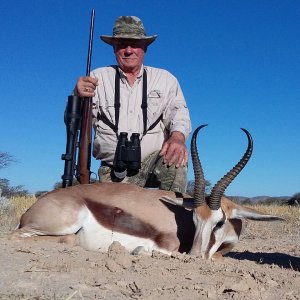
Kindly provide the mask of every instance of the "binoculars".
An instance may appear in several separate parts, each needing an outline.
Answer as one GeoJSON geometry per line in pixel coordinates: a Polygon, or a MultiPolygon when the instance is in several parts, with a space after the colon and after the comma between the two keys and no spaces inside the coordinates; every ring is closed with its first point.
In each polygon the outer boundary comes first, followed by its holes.
{"type": "Polygon", "coordinates": [[[127,170],[130,171],[137,172],[141,167],[141,149],[140,144],[139,133],[133,133],[128,141],[128,132],[121,132],[119,136],[115,154],[113,166],[116,177],[120,179],[124,178],[127,174],[127,170]]]}

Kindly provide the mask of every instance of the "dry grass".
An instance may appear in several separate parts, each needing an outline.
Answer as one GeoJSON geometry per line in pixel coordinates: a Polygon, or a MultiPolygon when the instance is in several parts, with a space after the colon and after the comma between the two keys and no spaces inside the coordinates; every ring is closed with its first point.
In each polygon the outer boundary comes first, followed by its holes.
{"type": "Polygon", "coordinates": [[[34,203],[36,202],[36,197],[32,196],[30,197],[15,197],[10,199],[11,203],[12,206],[15,212],[15,216],[19,219],[24,212],[34,203]]]}
{"type": "Polygon", "coordinates": [[[9,203],[10,203],[9,207],[2,207],[0,204],[0,225],[1,227],[5,227],[7,229],[12,229],[16,227],[19,222],[21,216],[35,201],[36,203],[36,198],[33,196],[26,196],[22,197],[16,197],[9,199],[9,203]]]}
{"type": "Polygon", "coordinates": [[[287,205],[263,205],[259,205],[251,206],[251,208],[253,208],[259,211],[270,214],[279,216],[284,218],[290,225],[295,226],[300,226],[300,207],[291,207],[287,205]]]}
{"type": "Polygon", "coordinates": [[[272,234],[272,236],[286,234],[284,235],[298,237],[300,234],[300,207],[291,207],[287,205],[264,205],[261,204],[257,205],[249,206],[249,207],[264,213],[269,214],[275,215],[281,217],[286,220],[282,222],[264,222],[246,221],[245,224],[247,229],[246,232],[247,234],[255,236],[259,231],[267,236],[272,234]]]}

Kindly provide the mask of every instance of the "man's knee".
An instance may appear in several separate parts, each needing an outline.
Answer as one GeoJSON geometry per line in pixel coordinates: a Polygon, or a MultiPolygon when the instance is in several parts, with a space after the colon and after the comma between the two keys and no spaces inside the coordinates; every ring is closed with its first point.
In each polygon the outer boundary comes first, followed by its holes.
{"type": "Polygon", "coordinates": [[[103,183],[106,182],[112,182],[111,175],[111,168],[107,166],[100,166],[99,171],[98,169],[99,182],[103,183]]]}
{"type": "Polygon", "coordinates": [[[184,192],[186,191],[187,181],[187,167],[181,167],[177,168],[174,166],[167,166],[167,165],[163,163],[163,158],[161,157],[157,162],[157,163],[153,171],[153,173],[159,183],[159,188],[163,190],[169,190],[179,192],[184,192]]]}
{"type": "Polygon", "coordinates": [[[187,167],[179,167],[177,170],[173,183],[171,187],[171,190],[177,192],[185,193],[186,192],[187,184],[187,167]]]}

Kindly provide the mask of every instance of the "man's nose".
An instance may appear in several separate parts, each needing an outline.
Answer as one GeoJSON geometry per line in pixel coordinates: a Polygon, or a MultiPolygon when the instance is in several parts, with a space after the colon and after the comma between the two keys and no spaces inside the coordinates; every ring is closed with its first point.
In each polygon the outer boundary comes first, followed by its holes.
{"type": "Polygon", "coordinates": [[[129,44],[127,47],[126,45],[125,52],[128,53],[132,53],[132,48],[129,44]]]}

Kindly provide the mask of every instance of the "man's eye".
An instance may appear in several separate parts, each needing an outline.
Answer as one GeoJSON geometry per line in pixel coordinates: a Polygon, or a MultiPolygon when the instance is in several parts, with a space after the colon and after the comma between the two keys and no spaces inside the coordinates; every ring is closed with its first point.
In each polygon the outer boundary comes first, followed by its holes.
{"type": "Polygon", "coordinates": [[[124,44],[117,44],[117,47],[121,49],[127,48],[126,47],[126,45],[124,44]]]}

